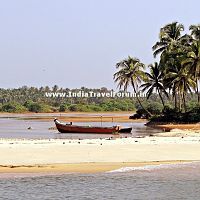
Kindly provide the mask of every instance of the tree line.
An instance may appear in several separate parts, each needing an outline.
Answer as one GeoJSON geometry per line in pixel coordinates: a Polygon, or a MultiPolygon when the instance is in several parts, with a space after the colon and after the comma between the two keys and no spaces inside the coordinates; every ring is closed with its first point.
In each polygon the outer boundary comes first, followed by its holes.
{"type": "Polygon", "coordinates": [[[65,88],[61,88],[56,85],[51,88],[47,86],[38,88],[36,87],[29,87],[25,86],[18,88],[10,89],[6,89],[0,88],[0,111],[3,112],[65,112],[69,111],[74,112],[90,112],[113,111],[134,111],[136,105],[134,98],[115,98],[101,97],[97,98],[93,97],[86,97],[82,98],[76,97],[68,97],[64,98],[60,97],[54,97],[48,98],[45,94],[46,92],[69,93],[69,92],[73,93],[77,93],[81,91],[85,93],[92,91],[96,93],[100,93],[111,92],[111,90],[104,87],[99,89],[82,87],[73,89],[65,88]]]}
{"type": "MultiPolygon", "coordinates": [[[[152,47],[154,57],[159,59],[159,61],[147,66],[147,71],[145,65],[137,58],[129,57],[117,63],[116,66],[117,71],[114,75],[114,81],[118,84],[118,88],[126,90],[130,85],[137,94],[140,91],[146,92],[148,100],[155,91],[158,95],[163,106],[163,111],[170,110],[171,108],[171,113],[186,113],[191,111],[187,101],[187,96],[191,95],[195,97],[195,106],[197,111],[199,112],[200,102],[200,95],[199,91],[200,83],[200,25],[191,25],[189,28],[189,33],[183,34],[184,28],[183,24],[177,22],[173,22],[164,26],[160,29],[159,38],[157,42],[152,47]],[[169,103],[171,107],[169,108],[169,103]]],[[[138,96],[137,100],[143,110],[150,116],[152,116],[152,114],[142,103],[138,96]]],[[[182,114],[178,115],[182,117],[182,114]]],[[[199,116],[197,120],[200,120],[199,116]]]]}

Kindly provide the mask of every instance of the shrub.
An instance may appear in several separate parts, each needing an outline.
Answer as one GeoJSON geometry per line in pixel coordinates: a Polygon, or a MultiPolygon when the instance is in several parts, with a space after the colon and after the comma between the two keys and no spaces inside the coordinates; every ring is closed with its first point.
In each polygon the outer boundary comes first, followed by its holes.
{"type": "Polygon", "coordinates": [[[200,114],[200,105],[196,105],[188,112],[196,113],[200,114]]]}
{"type": "Polygon", "coordinates": [[[61,104],[59,108],[59,112],[65,112],[67,108],[67,105],[63,104],[61,104]]]}
{"type": "Polygon", "coordinates": [[[78,111],[78,108],[76,104],[73,104],[69,106],[68,109],[70,111],[74,112],[78,111]]]}
{"type": "Polygon", "coordinates": [[[11,103],[7,103],[2,106],[1,110],[4,112],[9,112],[18,113],[19,111],[19,113],[27,111],[27,109],[25,107],[18,103],[14,102],[9,102],[11,103]]]}
{"type": "Polygon", "coordinates": [[[30,112],[37,112],[35,113],[42,112],[51,112],[52,111],[50,106],[42,103],[30,102],[26,104],[27,107],[30,112]]]}
{"type": "Polygon", "coordinates": [[[163,106],[161,106],[163,105],[157,102],[150,102],[152,103],[148,103],[146,108],[150,113],[154,115],[158,115],[162,113],[163,106]]]}

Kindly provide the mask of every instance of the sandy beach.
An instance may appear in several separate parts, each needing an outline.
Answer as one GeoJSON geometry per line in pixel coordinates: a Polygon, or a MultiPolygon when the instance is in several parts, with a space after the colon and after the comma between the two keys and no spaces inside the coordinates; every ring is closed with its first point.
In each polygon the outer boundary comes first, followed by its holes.
{"type": "Polygon", "coordinates": [[[200,160],[200,137],[156,137],[134,138],[102,139],[68,140],[53,139],[49,140],[30,140],[8,139],[0,139],[0,172],[10,172],[14,173],[21,172],[77,172],[84,173],[103,172],[118,169],[122,167],[152,165],[187,162],[200,160]]]}
{"type": "MultiPolygon", "coordinates": [[[[183,126],[185,125],[172,126],[173,130],[169,132],[161,132],[156,134],[152,137],[136,138],[131,137],[127,138],[87,139],[80,140],[76,139],[11,139],[5,138],[0,139],[0,173],[23,173],[64,172],[69,172],[90,173],[111,171],[123,167],[133,167],[150,165],[171,164],[196,161],[200,161],[200,137],[199,124],[183,126]],[[180,130],[184,127],[189,130],[180,130]]],[[[62,121],[71,121],[82,122],[85,120],[90,121],[97,121],[101,120],[97,114],[93,113],[88,114],[82,113],[73,113],[51,114],[17,114],[12,116],[22,119],[25,118],[36,121],[49,121],[53,119],[53,117],[57,117],[62,121]]],[[[119,122],[129,121],[128,117],[129,113],[104,113],[102,121],[109,121],[111,120],[119,122]]],[[[4,117],[10,117],[12,114],[5,114],[4,117]]]]}

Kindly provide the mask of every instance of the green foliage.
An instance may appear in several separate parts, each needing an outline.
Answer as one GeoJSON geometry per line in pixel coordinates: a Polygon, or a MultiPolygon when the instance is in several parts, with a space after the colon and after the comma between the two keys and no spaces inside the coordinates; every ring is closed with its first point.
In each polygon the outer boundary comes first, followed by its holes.
{"type": "Polygon", "coordinates": [[[78,106],[75,104],[73,104],[69,106],[68,109],[69,111],[76,112],[78,111],[78,106]]]}
{"type": "MultiPolygon", "coordinates": [[[[151,100],[149,101],[144,101],[143,104],[144,108],[148,110],[151,114],[156,115],[161,114],[162,112],[163,107],[161,103],[159,102],[151,101],[151,100]]],[[[137,112],[138,114],[142,114],[140,113],[144,114],[145,112],[145,110],[138,104],[136,104],[137,111],[139,111],[139,113],[137,112]]]]}
{"type": "Polygon", "coordinates": [[[59,112],[65,112],[67,109],[67,105],[65,104],[61,104],[59,108],[59,112]]]}
{"type": "Polygon", "coordinates": [[[146,102],[143,104],[145,108],[144,110],[142,107],[138,106],[138,108],[136,112],[137,113],[132,116],[130,116],[130,119],[136,119],[143,118],[147,118],[147,119],[151,117],[146,111],[146,110],[150,112],[152,114],[156,116],[161,114],[162,113],[162,109],[163,107],[161,103],[150,101],[151,102],[146,102]]]}
{"type": "Polygon", "coordinates": [[[157,102],[150,102],[152,103],[148,103],[147,108],[148,111],[154,115],[158,115],[162,113],[163,106],[161,106],[163,105],[157,102]]]}
{"type": "Polygon", "coordinates": [[[26,108],[18,103],[14,102],[9,102],[11,103],[7,103],[2,106],[1,110],[4,112],[9,112],[18,113],[25,112],[28,110],[26,108]]]}
{"type": "Polygon", "coordinates": [[[190,111],[191,113],[195,113],[200,114],[200,105],[197,105],[193,107],[190,111]]]}
{"type": "Polygon", "coordinates": [[[89,105],[90,111],[99,112],[104,111],[102,107],[98,105],[89,105]]]}
{"type": "Polygon", "coordinates": [[[101,97],[97,98],[93,97],[89,98],[85,97],[85,98],[72,97],[64,98],[48,98],[45,96],[45,92],[51,92],[55,91],[61,93],[69,92],[74,93],[78,93],[79,91],[88,92],[92,91],[96,93],[103,92],[110,92],[112,91],[104,87],[100,89],[91,89],[83,87],[80,89],[65,89],[55,86],[51,89],[47,86],[38,88],[25,86],[17,89],[0,89],[0,103],[5,104],[14,101],[27,108],[28,111],[33,112],[64,112],[68,111],[77,112],[91,112],[122,111],[135,111],[135,103],[133,98],[127,98],[129,97],[121,98],[115,98],[101,97]]]}
{"type": "Polygon", "coordinates": [[[39,103],[28,101],[30,102],[26,102],[25,105],[27,107],[28,111],[33,112],[37,112],[35,113],[42,112],[50,112],[52,111],[50,106],[43,103],[39,103]]]}
{"type": "Polygon", "coordinates": [[[165,106],[165,108],[163,110],[163,114],[158,116],[154,116],[151,118],[151,122],[165,122],[170,123],[168,122],[183,123],[195,123],[200,122],[200,106],[198,105],[195,107],[194,107],[189,111],[185,113],[182,113],[176,109],[169,106],[165,106]]]}
{"type": "Polygon", "coordinates": [[[105,102],[102,103],[101,106],[104,111],[134,111],[135,109],[135,107],[132,101],[127,99],[127,100],[120,99],[116,99],[114,100],[109,100],[105,102]]]}

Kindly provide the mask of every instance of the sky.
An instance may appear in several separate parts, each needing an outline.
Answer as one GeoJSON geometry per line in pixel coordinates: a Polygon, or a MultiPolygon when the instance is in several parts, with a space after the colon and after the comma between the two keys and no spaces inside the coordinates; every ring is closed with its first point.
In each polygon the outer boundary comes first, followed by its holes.
{"type": "Polygon", "coordinates": [[[157,41],[160,28],[166,24],[176,21],[183,23],[187,32],[190,24],[200,24],[200,1],[196,0],[185,1],[181,0],[169,0],[165,1],[157,0],[95,0],[8,0],[0,0],[0,88],[17,88],[25,85],[38,87],[47,85],[50,86],[56,85],[66,88],[78,88],[82,87],[95,88],[105,87],[110,88],[117,88],[113,81],[113,73],[116,71],[115,64],[128,56],[136,57],[147,65],[155,61],[152,55],[151,47],[157,41]]]}

